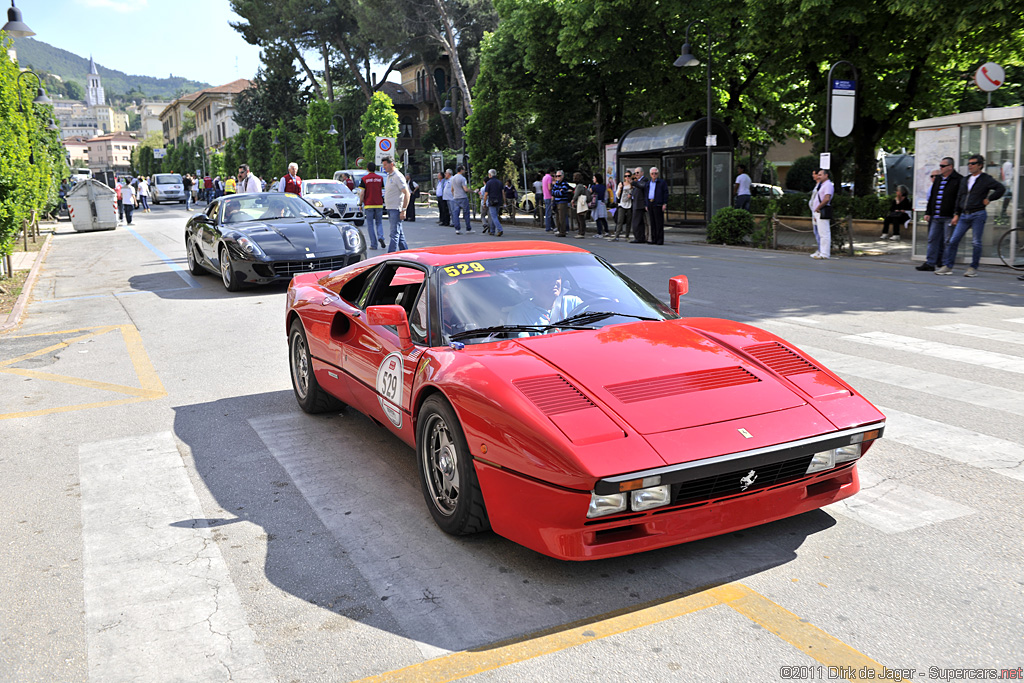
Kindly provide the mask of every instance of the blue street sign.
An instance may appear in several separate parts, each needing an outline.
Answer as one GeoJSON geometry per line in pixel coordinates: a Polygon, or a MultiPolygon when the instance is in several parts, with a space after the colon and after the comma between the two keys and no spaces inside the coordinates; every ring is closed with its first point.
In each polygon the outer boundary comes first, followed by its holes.
{"type": "Polygon", "coordinates": [[[832,86],[833,90],[856,90],[856,81],[852,80],[845,80],[833,79],[832,86]]]}

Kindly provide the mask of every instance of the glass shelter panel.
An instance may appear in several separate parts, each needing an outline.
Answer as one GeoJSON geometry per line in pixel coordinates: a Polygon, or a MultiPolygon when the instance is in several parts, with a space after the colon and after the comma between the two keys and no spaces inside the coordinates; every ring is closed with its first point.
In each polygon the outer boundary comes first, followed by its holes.
{"type": "Polygon", "coordinates": [[[981,137],[982,125],[963,125],[960,131],[960,152],[958,164],[958,171],[963,175],[968,174],[967,165],[967,160],[973,154],[979,153],[981,149],[981,137]]]}

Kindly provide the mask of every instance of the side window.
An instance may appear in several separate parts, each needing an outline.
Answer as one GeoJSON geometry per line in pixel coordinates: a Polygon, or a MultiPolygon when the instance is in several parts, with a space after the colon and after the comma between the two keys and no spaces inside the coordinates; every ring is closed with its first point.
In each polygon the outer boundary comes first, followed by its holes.
{"type": "Polygon", "coordinates": [[[220,202],[215,201],[209,206],[205,212],[206,216],[211,219],[216,220],[219,210],[220,206],[220,202]]]}
{"type": "Polygon", "coordinates": [[[380,276],[370,298],[366,305],[400,305],[411,315],[417,295],[423,284],[425,277],[424,271],[398,263],[390,263],[382,266],[380,276]]]}
{"type": "Polygon", "coordinates": [[[409,317],[411,336],[412,341],[417,344],[426,345],[427,341],[428,325],[428,319],[427,312],[428,304],[427,287],[421,286],[416,302],[409,317]]]}

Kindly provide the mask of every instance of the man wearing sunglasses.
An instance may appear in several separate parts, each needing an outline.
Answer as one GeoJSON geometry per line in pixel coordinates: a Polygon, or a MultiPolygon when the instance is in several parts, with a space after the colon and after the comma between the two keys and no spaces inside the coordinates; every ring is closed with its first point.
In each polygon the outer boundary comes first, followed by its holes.
{"type": "Polygon", "coordinates": [[[957,197],[956,206],[951,223],[954,229],[946,248],[942,267],[934,272],[938,275],[951,275],[960,241],[969,229],[972,230],[972,255],[971,264],[965,273],[965,277],[977,277],[982,247],[982,236],[987,215],[986,208],[991,201],[998,200],[1005,192],[1005,186],[983,171],[985,159],[981,154],[970,156],[968,163],[970,175],[961,181],[957,197]]]}
{"type": "Polygon", "coordinates": [[[939,172],[933,172],[932,185],[924,218],[928,228],[926,261],[915,268],[920,271],[934,271],[942,262],[944,248],[951,235],[951,223],[962,178],[953,168],[954,160],[948,156],[941,160],[939,172]]]}

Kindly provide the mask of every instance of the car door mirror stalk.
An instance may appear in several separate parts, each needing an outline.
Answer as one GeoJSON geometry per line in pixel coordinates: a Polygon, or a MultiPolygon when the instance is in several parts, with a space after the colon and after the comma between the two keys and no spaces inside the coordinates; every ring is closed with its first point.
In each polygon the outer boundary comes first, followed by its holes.
{"type": "Polygon", "coordinates": [[[678,314],[680,306],[680,298],[688,292],[688,278],[684,275],[681,275],[670,278],[669,283],[670,304],[672,309],[678,314]]]}
{"type": "Polygon", "coordinates": [[[370,325],[392,326],[396,327],[402,351],[412,348],[410,328],[406,311],[401,305],[376,305],[366,308],[366,322],[370,325]]]}

